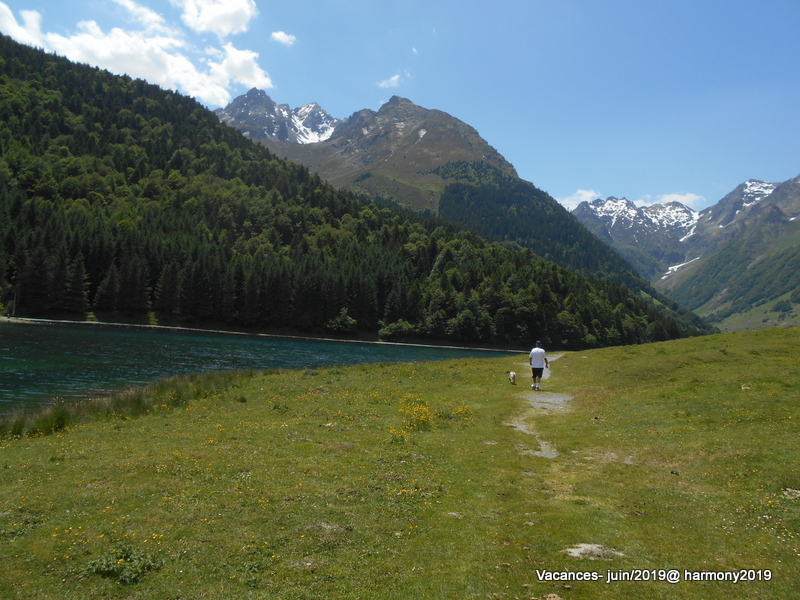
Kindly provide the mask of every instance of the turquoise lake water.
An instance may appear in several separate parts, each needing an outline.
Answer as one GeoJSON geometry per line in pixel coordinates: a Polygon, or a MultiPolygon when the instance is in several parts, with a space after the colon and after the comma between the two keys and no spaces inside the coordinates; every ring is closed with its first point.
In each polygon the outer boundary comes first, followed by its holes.
{"type": "Polygon", "coordinates": [[[0,322],[0,414],[19,407],[32,407],[49,402],[56,398],[73,399],[99,396],[137,385],[150,383],[162,377],[206,371],[312,367],[343,364],[427,361],[461,357],[487,357],[503,355],[498,351],[406,345],[280,338],[276,337],[133,327],[102,326],[90,324],[52,324],[0,322]]]}

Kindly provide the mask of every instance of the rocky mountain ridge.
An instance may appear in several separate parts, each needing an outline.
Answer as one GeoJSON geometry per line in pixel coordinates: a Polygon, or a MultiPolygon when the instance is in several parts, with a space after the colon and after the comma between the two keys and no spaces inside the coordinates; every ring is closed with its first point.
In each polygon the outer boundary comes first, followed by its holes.
{"type": "Polygon", "coordinates": [[[334,119],[316,104],[292,110],[285,105],[278,105],[262,90],[253,89],[215,112],[219,119],[267,147],[275,154],[302,164],[335,186],[390,200],[418,211],[436,214],[440,193],[450,181],[432,172],[435,168],[454,162],[484,162],[508,174],[516,175],[515,169],[469,125],[442,111],[423,108],[404,98],[395,95],[377,111],[362,109],[343,119],[334,119]]]}
{"type": "MultiPolygon", "coordinates": [[[[713,320],[730,320],[733,315],[751,310],[754,305],[770,307],[787,300],[792,308],[780,315],[784,321],[793,310],[800,318],[799,296],[793,304],[791,299],[800,279],[788,271],[788,266],[796,264],[800,272],[800,232],[797,218],[800,214],[800,177],[781,183],[771,183],[753,179],[742,183],[714,205],[699,212],[677,202],[640,207],[625,199],[609,198],[582,203],[571,212],[590,230],[609,244],[660,290],[687,307],[713,320]],[[767,275],[785,271],[788,275],[777,278],[767,275]]],[[[774,315],[764,315],[762,310],[756,318],[767,324],[775,323],[774,315]]],[[[752,317],[747,326],[754,326],[752,317]]]]}
{"type": "Polygon", "coordinates": [[[275,139],[282,142],[291,142],[299,144],[319,143],[330,138],[342,121],[331,116],[315,102],[291,110],[288,104],[276,104],[264,91],[253,88],[244,95],[233,100],[227,107],[213,111],[221,121],[241,131],[246,136],[256,141],[275,139]]]}
{"type": "MultiPolygon", "coordinates": [[[[629,246],[635,246],[658,260],[649,268],[638,268],[640,272],[649,279],[660,278],[676,271],[678,267],[699,258],[730,238],[731,234],[720,231],[733,225],[735,231],[752,213],[755,206],[774,192],[780,185],[758,180],[750,180],[737,187],[716,204],[699,212],[679,202],[658,203],[645,206],[637,206],[628,199],[612,197],[583,202],[571,212],[599,237],[614,246],[624,255],[631,252],[629,246]]],[[[635,255],[628,260],[633,263],[642,262],[635,255]]]]}

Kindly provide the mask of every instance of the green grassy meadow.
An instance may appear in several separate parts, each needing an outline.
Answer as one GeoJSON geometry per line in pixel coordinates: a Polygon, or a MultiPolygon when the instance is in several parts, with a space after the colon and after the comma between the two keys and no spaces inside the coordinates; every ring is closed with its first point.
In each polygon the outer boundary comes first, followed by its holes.
{"type": "Polygon", "coordinates": [[[797,598],[800,564],[800,483],[800,329],[770,329],[566,354],[555,361],[539,395],[531,392],[527,356],[241,374],[225,387],[176,399],[169,386],[152,386],[148,413],[134,418],[112,413],[93,416],[50,434],[0,439],[0,597],[8,600],[121,598],[132,599],[501,598],[540,599],[797,598]],[[687,573],[740,574],[755,581],[685,581],[687,573]],[[573,556],[565,550],[593,544],[594,554],[573,556]],[[609,573],[615,578],[631,575],[650,581],[606,581],[609,573]],[[672,568],[680,573],[677,584],[661,581],[672,568]],[[544,409],[530,400],[561,401],[570,401],[544,409]],[[568,574],[570,581],[547,579],[547,573],[568,574]],[[508,383],[508,370],[518,371],[517,386],[508,383]],[[579,574],[599,581],[573,580],[579,574]]]}

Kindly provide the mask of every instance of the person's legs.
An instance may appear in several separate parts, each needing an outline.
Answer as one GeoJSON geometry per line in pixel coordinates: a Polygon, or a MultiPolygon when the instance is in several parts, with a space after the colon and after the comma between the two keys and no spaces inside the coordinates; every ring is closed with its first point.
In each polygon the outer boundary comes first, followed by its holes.
{"type": "Polygon", "coordinates": [[[541,379],[543,372],[543,368],[532,368],[532,373],[533,383],[532,387],[534,390],[538,390],[541,379]]]}

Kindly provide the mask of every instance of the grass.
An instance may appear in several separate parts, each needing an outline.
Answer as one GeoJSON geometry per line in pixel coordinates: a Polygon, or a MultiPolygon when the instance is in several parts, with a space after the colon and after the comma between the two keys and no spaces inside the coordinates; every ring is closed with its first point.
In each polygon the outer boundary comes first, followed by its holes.
{"type": "Polygon", "coordinates": [[[181,377],[168,377],[146,386],[134,387],[118,394],[81,401],[67,401],[58,398],[50,405],[34,409],[20,409],[6,415],[0,415],[0,438],[36,437],[56,433],[82,420],[103,417],[128,418],[146,415],[157,409],[180,407],[192,399],[222,392],[244,377],[249,377],[253,373],[231,372],[214,372],[181,377]]]}
{"type": "MultiPolygon", "coordinates": [[[[788,301],[793,293],[787,292],[786,294],[760,304],[749,307],[746,311],[736,313],[714,324],[722,331],[778,327],[796,327],[800,322],[800,312],[795,303],[792,310],[784,312],[774,310],[775,305],[782,301],[788,301]]],[[[699,315],[708,317],[706,305],[695,311],[699,315]]]]}
{"type": "Polygon", "coordinates": [[[555,361],[544,391],[572,395],[566,411],[552,412],[531,406],[525,355],[497,359],[348,367],[246,374],[206,389],[199,377],[178,403],[169,402],[170,388],[185,385],[178,380],[144,393],[149,408],[137,417],[110,411],[95,412],[46,434],[0,441],[0,598],[74,598],[546,598],[794,598],[800,572],[800,500],[785,491],[800,489],[798,329],[732,333],[659,344],[570,353],[555,361]],[[752,568],[753,582],[605,582],[608,571],[617,574],[634,569],[691,571],[730,572],[752,568]],[[544,571],[600,573],[602,581],[544,581],[544,571]],[[563,550],[590,543],[604,550],[598,560],[572,557],[563,550]],[[553,459],[536,454],[543,441],[558,453],[553,459]],[[508,385],[507,370],[517,370],[519,386],[508,385]]]}

